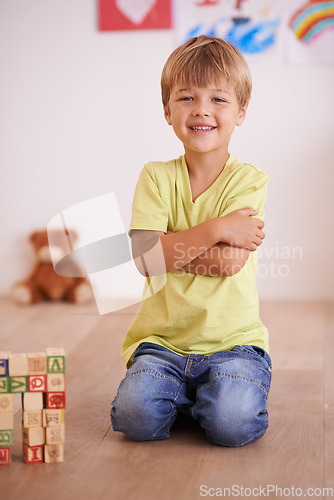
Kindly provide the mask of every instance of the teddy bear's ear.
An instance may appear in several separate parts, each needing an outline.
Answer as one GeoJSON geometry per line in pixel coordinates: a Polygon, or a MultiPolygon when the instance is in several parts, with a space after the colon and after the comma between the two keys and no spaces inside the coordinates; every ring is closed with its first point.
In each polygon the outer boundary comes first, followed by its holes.
{"type": "Polygon", "coordinates": [[[36,231],[31,234],[30,237],[30,241],[36,249],[40,247],[48,244],[47,230],[40,230],[40,231],[36,231]]]}
{"type": "Polygon", "coordinates": [[[31,243],[35,243],[38,238],[40,233],[39,231],[37,231],[33,232],[30,236],[30,241],[31,243]]]}

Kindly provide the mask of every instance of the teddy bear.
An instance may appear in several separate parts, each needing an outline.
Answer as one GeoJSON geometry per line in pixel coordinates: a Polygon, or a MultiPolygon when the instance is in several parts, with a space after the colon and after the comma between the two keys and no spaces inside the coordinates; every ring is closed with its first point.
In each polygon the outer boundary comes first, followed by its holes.
{"type": "MultiPolygon", "coordinates": [[[[66,250],[63,237],[60,231],[53,231],[52,240],[52,255],[57,255],[57,260],[61,262],[62,256],[66,257],[61,273],[57,274],[53,266],[49,243],[48,234],[46,230],[34,231],[29,237],[34,249],[37,261],[29,276],[23,281],[16,283],[12,288],[11,294],[12,298],[17,304],[26,305],[37,303],[44,300],[59,301],[61,300],[79,304],[88,303],[94,298],[90,284],[75,261],[71,261],[70,255],[66,255],[66,250]]],[[[75,234],[72,230],[71,239],[75,238],[75,234]]]]}

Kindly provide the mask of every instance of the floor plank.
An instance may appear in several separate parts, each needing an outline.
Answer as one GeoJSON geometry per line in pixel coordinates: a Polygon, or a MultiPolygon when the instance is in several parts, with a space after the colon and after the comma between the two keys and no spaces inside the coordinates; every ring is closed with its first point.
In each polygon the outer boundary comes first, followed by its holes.
{"type": "MultiPolygon", "coordinates": [[[[333,360],[334,356],[334,309],[333,304],[326,304],[326,324],[324,348],[324,410],[325,414],[324,423],[324,436],[325,458],[325,488],[331,488],[334,492],[334,364],[333,360]]],[[[334,494],[330,497],[328,494],[327,498],[333,498],[334,494]]]]}
{"type": "Polygon", "coordinates": [[[270,346],[270,352],[274,367],[281,369],[323,369],[323,337],[325,326],[325,305],[321,302],[287,302],[281,301],[279,302],[262,302],[260,310],[262,320],[269,330],[270,346]]]}
{"type": "Polygon", "coordinates": [[[68,355],[91,330],[94,325],[100,321],[100,317],[97,315],[96,308],[94,304],[85,307],[55,302],[56,303],[43,303],[28,307],[22,307],[14,304],[9,300],[0,300],[0,335],[1,348],[9,349],[16,353],[25,352],[33,352],[42,351],[47,347],[62,346],[68,355]]]}

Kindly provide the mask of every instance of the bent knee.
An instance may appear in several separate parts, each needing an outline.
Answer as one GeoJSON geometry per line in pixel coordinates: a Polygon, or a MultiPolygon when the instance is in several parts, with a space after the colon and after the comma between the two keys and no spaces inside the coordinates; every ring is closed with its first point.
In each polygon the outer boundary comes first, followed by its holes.
{"type": "Polygon", "coordinates": [[[150,384],[142,384],[140,388],[137,383],[127,383],[123,382],[120,387],[117,395],[114,400],[110,415],[112,424],[114,430],[122,432],[133,439],[141,441],[163,439],[169,438],[169,430],[176,417],[176,408],[172,401],[166,398],[157,397],[150,384]]]}
{"type": "Polygon", "coordinates": [[[253,406],[241,405],[233,405],[233,412],[230,411],[226,408],[218,408],[211,419],[205,423],[204,427],[209,441],[215,444],[223,446],[231,446],[236,447],[248,444],[262,437],[268,428],[268,412],[266,408],[257,408],[253,406]]]}
{"type": "Polygon", "coordinates": [[[265,433],[268,427],[268,419],[260,424],[254,425],[250,422],[248,424],[240,426],[228,424],[229,425],[214,425],[206,429],[206,434],[209,441],[213,444],[221,446],[236,447],[245,446],[243,445],[249,444],[261,438],[265,433]]]}
{"type": "Polygon", "coordinates": [[[268,426],[267,395],[256,383],[250,382],[239,384],[233,384],[231,382],[221,387],[214,400],[206,398],[203,394],[201,409],[199,415],[201,426],[205,429],[208,439],[215,444],[227,446],[242,446],[258,439],[264,435],[268,426]]]}

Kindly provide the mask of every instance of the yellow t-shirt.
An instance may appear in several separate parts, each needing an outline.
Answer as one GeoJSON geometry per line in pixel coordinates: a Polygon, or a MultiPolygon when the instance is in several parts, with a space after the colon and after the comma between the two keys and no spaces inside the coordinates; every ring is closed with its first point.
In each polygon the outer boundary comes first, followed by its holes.
{"type": "MultiPolygon", "coordinates": [[[[256,285],[257,263],[257,251],[251,253],[243,269],[234,276],[227,277],[199,275],[179,270],[167,273],[165,285],[156,293],[142,301],[139,311],[128,329],[122,348],[122,356],[127,366],[131,364],[132,355],[141,342],[150,342],[163,346],[180,355],[187,355],[191,353],[208,354],[224,350],[229,350],[236,345],[250,344],[258,346],[268,351],[268,331],[259,318],[259,306],[256,285]]],[[[226,215],[234,210],[250,207],[260,211],[258,218],[264,218],[263,207],[266,195],[268,175],[252,165],[240,162],[230,155],[226,165],[214,183],[193,202],[186,161],[184,156],[168,162],[153,162],[146,164],[140,174],[134,197],[130,232],[135,229],[178,232],[192,227],[212,218],[226,215]]],[[[146,280],[162,279],[158,276],[146,280]]]]}

